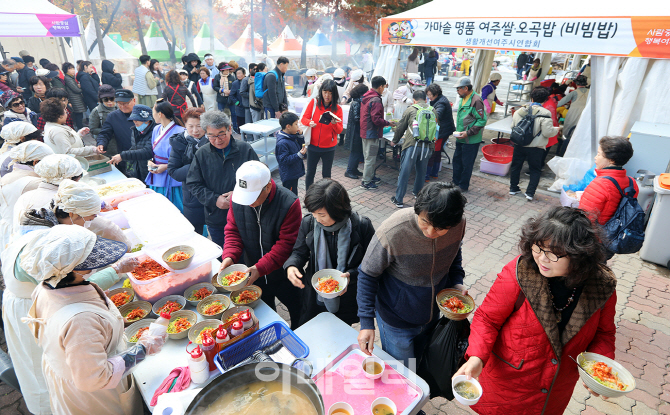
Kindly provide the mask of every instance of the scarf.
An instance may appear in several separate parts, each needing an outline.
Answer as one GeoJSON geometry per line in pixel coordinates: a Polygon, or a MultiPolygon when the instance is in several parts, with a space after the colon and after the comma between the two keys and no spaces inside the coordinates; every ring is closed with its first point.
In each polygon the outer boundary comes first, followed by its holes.
{"type": "Polygon", "coordinates": [[[322,225],[314,219],[314,245],[316,257],[316,271],[323,269],[336,269],[342,272],[346,272],[347,258],[351,240],[351,234],[352,226],[350,217],[346,217],[342,222],[337,222],[331,226],[326,227],[322,225]],[[338,232],[337,249],[337,266],[333,267],[325,235],[326,230],[328,232],[338,232]]]}

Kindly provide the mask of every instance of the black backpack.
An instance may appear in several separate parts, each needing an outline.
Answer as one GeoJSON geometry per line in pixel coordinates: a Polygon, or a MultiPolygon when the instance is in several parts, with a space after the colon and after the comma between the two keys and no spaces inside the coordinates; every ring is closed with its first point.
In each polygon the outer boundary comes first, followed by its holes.
{"type": "Polygon", "coordinates": [[[622,197],[618,207],[614,215],[603,227],[607,240],[605,244],[607,249],[612,252],[619,254],[629,254],[637,252],[641,249],[644,239],[645,231],[645,213],[634,196],[635,190],[633,183],[633,179],[629,178],[629,185],[624,192],[614,178],[607,176],[601,177],[615,184],[622,197]]]}
{"type": "Polygon", "coordinates": [[[551,118],[550,116],[542,115],[533,115],[532,106],[528,108],[528,114],[522,119],[512,128],[510,136],[511,141],[516,145],[523,146],[529,145],[535,138],[541,134],[541,130],[537,135],[534,134],[535,118],[551,118]]]}

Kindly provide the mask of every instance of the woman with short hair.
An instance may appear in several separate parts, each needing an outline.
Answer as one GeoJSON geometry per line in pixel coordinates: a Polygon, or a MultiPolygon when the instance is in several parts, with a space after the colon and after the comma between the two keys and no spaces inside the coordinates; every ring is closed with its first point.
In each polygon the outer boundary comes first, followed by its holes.
{"type": "Polygon", "coordinates": [[[216,92],[213,87],[213,81],[210,75],[210,70],[203,66],[199,70],[200,79],[198,80],[197,85],[198,92],[202,95],[204,105],[206,111],[212,110],[217,108],[216,96],[216,92]]]}
{"type": "Polygon", "coordinates": [[[311,213],[302,218],[298,236],[291,255],[284,265],[289,279],[294,286],[301,288],[302,315],[298,325],[302,325],[320,313],[327,311],[323,302],[318,300],[317,293],[310,287],[312,275],[322,269],[336,269],[344,273],[343,276],[349,280],[346,290],[340,297],[339,309],[334,314],[349,325],[358,323],[358,307],[356,299],[358,267],[362,261],[366,251],[375,231],[369,218],[358,214],[352,210],[349,196],[346,190],[339,182],[329,179],[323,179],[313,184],[307,191],[304,201],[306,209],[311,213]]]}
{"type": "Polygon", "coordinates": [[[29,109],[39,115],[40,111],[39,105],[46,97],[46,93],[51,87],[51,83],[47,77],[43,76],[34,76],[29,79],[30,90],[34,93],[28,100],[27,105],[29,109]]]}
{"type": "Polygon", "coordinates": [[[68,100],[73,109],[73,118],[75,126],[78,130],[83,128],[83,116],[86,111],[86,107],[82,90],[79,83],[75,77],[76,73],[75,66],[69,62],[65,62],[62,66],[62,72],[64,75],[63,81],[68,95],[68,100]]]}
{"type": "Polygon", "coordinates": [[[89,61],[81,61],[79,64],[78,71],[76,75],[76,78],[79,83],[82,93],[85,105],[89,111],[93,111],[98,106],[98,96],[99,82],[93,78],[94,70],[92,63],[89,61]]]}
{"type": "Polygon", "coordinates": [[[482,303],[475,311],[465,358],[467,362],[455,373],[477,378],[485,391],[478,403],[470,407],[481,415],[522,413],[552,415],[562,414],[569,403],[579,377],[576,363],[571,359],[583,352],[593,352],[614,359],[616,327],[614,322],[617,302],[615,274],[604,264],[605,252],[599,230],[581,210],[567,207],[554,207],[537,217],[529,219],[524,226],[519,244],[520,256],[509,262],[498,276],[482,303]]]}
{"type": "Polygon", "coordinates": [[[42,118],[46,121],[44,132],[44,142],[51,147],[56,154],[67,154],[75,156],[90,156],[100,153],[96,146],[84,146],[82,136],[86,135],[89,131],[88,126],[77,131],[66,125],[67,114],[61,102],[55,98],[49,98],[40,104],[42,118]]]}

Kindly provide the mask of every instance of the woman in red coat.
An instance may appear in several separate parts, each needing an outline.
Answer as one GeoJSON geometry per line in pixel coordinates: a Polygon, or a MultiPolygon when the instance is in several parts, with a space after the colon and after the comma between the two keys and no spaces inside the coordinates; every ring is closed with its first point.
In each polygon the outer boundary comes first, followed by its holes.
{"type": "Polygon", "coordinates": [[[307,166],[305,184],[306,190],[314,182],[318,161],[322,160],[322,178],[331,178],[331,170],[335,153],[335,148],[338,142],[338,136],[343,130],[343,109],[337,104],[340,100],[337,85],[333,80],[326,80],[321,86],[315,99],[311,100],[306,109],[301,121],[303,125],[311,127],[311,137],[307,152],[307,166]],[[328,111],[338,118],[332,118],[328,123],[320,123],[321,116],[328,111]]]}
{"type": "Polygon", "coordinates": [[[494,283],[480,307],[475,311],[466,357],[467,362],[455,373],[478,378],[484,390],[481,399],[471,408],[477,413],[487,415],[532,414],[555,415],[563,414],[568,404],[579,376],[576,364],[570,359],[585,351],[595,352],[613,359],[615,348],[615,333],[616,279],[611,270],[604,265],[605,250],[599,240],[598,230],[581,210],[564,207],[555,207],[538,218],[530,219],[523,228],[519,246],[521,255],[506,265],[494,283]]]}
{"type": "Polygon", "coordinates": [[[592,221],[604,225],[614,215],[622,198],[621,194],[614,183],[604,177],[611,177],[615,180],[623,191],[632,184],[635,190],[635,196],[639,195],[636,180],[629,178],[626,171],[623,167],[633,155],[633,147],[626,137],[603,137],[600,141],[599,149],[595,157],[596,169],[596,177],[586,188],[580,200],[579,208],[592,214],[592,221]]]}

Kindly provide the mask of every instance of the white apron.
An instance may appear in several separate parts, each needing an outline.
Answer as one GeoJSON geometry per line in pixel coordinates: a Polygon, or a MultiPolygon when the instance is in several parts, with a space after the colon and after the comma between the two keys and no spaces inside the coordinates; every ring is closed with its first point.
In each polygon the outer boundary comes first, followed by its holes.
{"type": "Polygon", "coordinates": [[[394,105],[393,118],[399,120],[400,120],[405,112],[413,103],[413,91],[406,85],[399,88],[395,91],[393,95],[394,101],[394,105]],[[408,98],[407,102],[403,102],[403,98],[408,98]]]}
{"type": "Polygon", "coordinates": [[[202,79],[198,81],[203,100],[204,105],[206,111],[214,110],[218,108],[216,98],[216,92],[212,86],[212,79],[210,76],[206,84],[202,82],[202,79]]]}
{"type": "MultiPolygon", "coordinates": [[[[532,66],[528,74],[528,80],[533,79],[531,78],[537,77],[542,68],[541,66],[537,68],[539,69],[533,69],[532,66]]],[[[542,81],[542,79],[538,77],[538,78],[533,81],[532,89],[533,89],[539,86],[542,81]]]]}
{"type": "Polygon", "coordinates": [[[577,88],[576,92],[580,94],[578,98],[570,103],[570,107],[566,116],[564,123],[564,134],[571,136],[571,132],[577,124],[586,105],[587,100],[589,93],[589,89],[585,88],[577,88]]]}
{"type": "Polygon", "coordinates": [[[34,414],[44,415],[51,414],[51,410],[47,385],[41,368],[42,356],[42,349],[35,341],[28,325],[22,322],[21,318],[28,315],[33,302],[31,296],[36,284],[18,281],[14,275],[14,265],[19,254],[25,244],[18,240],[2,253],[2,273],[6,287],[3,297],[2,314],[4,325],[4,333],[8,349],[23,396],[29,411],[34,414]]]}
{"type": "Polygon", "coordinates": [[[73,303],[61,308],[45,321],[35,318],[35,305],[41,291],[45,289],[42,285],[38,285],[35,300],[29,314],[33,322],[43,325],[44,332],[39,338],[42,348],[48,352],[43,354],[42,368],[49,390],[58,392],[51,394],[51,401],[52,409],[55,414],[80,415],[102,414],[117,415],[143,415],[143,406],[132,375],[127,376],[121,380],[115,389],[106,389],[93,392],[84,392],[77,388],[70,377],[71,373],[66,363],[66,356],[59,344],[59,340],[62,328],[66,323],[80,313],[89,312],[94,313],[107,320],[113,327],[113,338],[106,350],[108,357],[112,357],[125,349],[123,337],[124,326],[123,319],[117,308],[110,302],[111,306],[107,311],[86,303],[73,303]]]}
{"type": "Polygon", "coordinates": [[[10,240],[10,237],[13,231],[14,207],[21,195],[23,195],[26,187],[32,182],[41,181],[41,178],[30,176],[24,176],[11,183],[4,186],[0,189],[0,253],[2,251],[10,240]]]}

